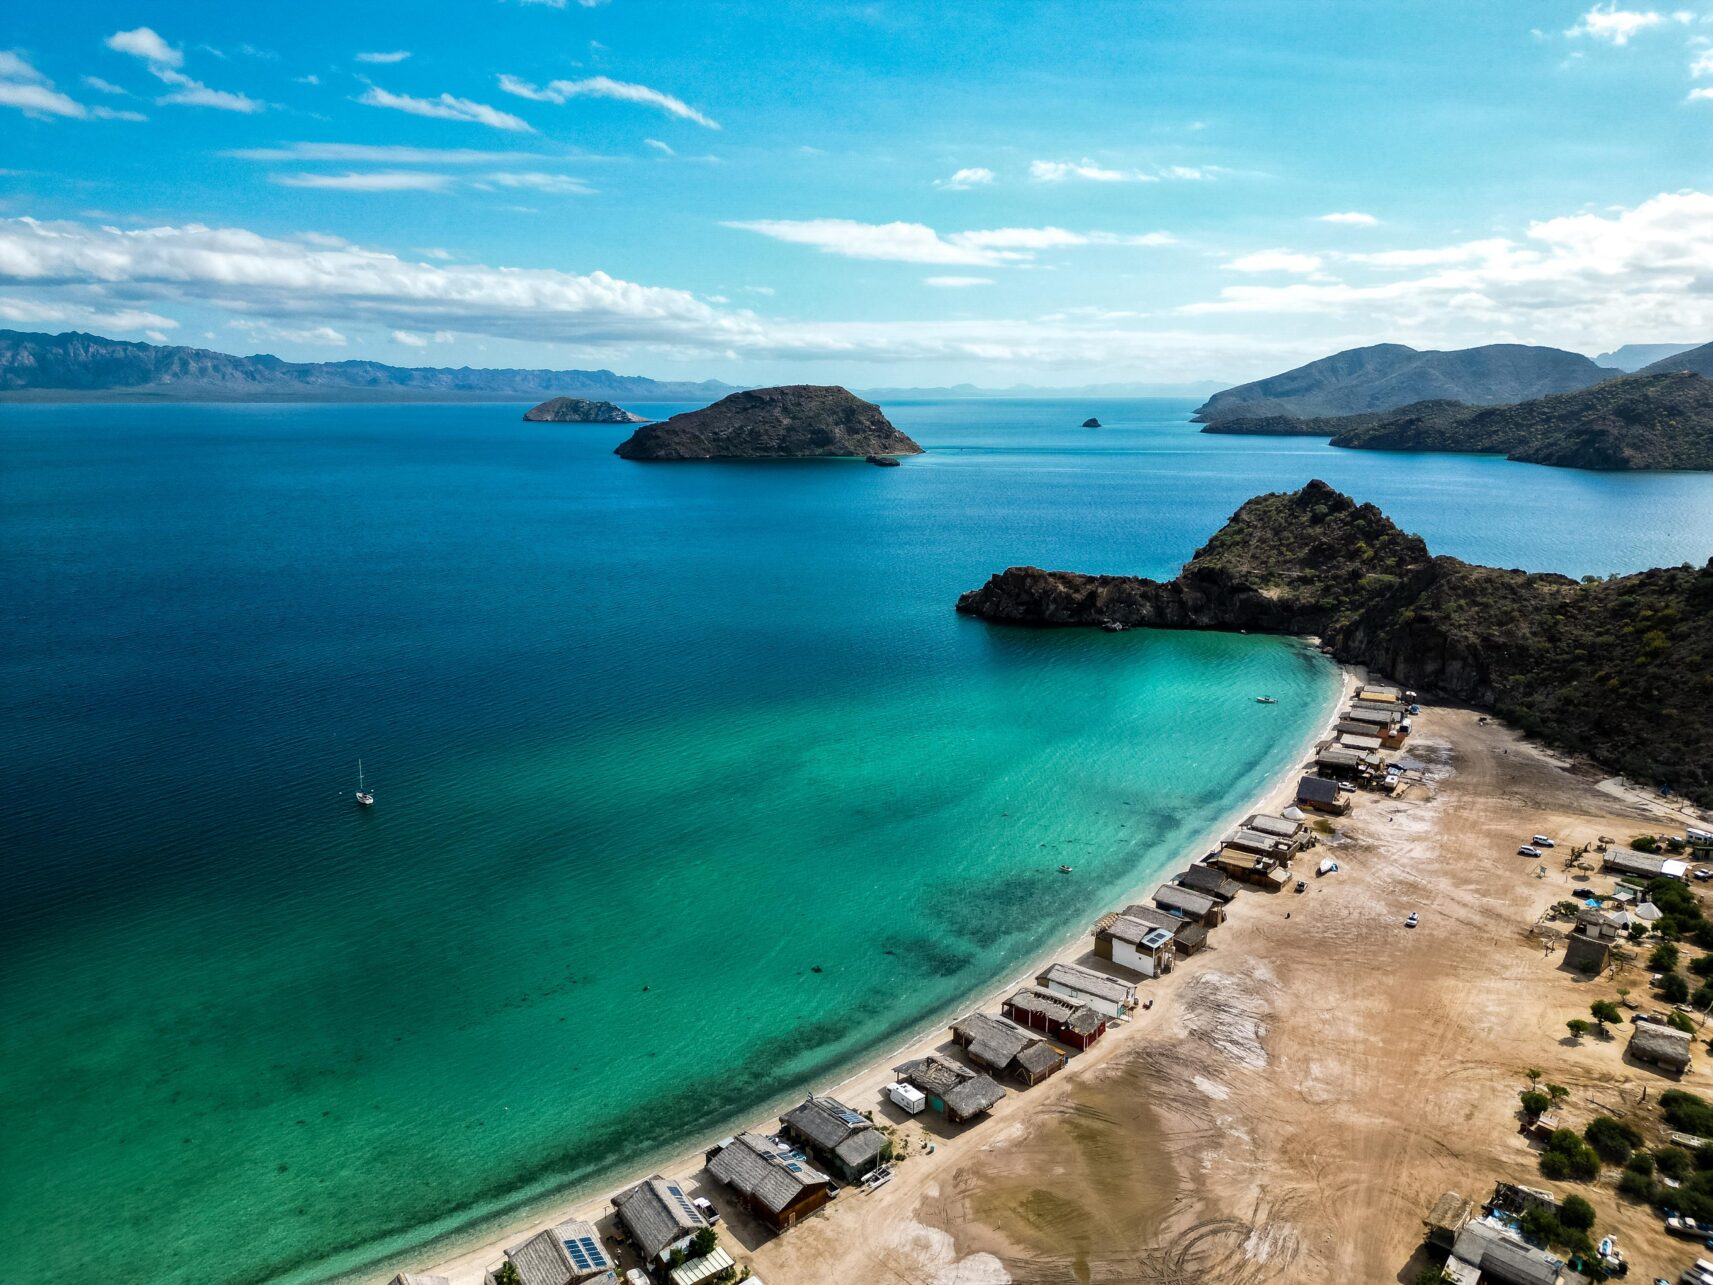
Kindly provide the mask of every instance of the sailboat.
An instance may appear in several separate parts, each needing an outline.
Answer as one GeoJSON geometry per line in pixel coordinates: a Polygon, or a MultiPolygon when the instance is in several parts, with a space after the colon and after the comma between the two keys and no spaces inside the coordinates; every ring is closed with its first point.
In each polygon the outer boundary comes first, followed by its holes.
{"type": "Polygon", "coordinates": [[[374,801],[373,793],[366,790],[364,780],[362,761],[359,759],[359,784],[354,797],[361,807],[369,807],[373,805],[374,801]]]}

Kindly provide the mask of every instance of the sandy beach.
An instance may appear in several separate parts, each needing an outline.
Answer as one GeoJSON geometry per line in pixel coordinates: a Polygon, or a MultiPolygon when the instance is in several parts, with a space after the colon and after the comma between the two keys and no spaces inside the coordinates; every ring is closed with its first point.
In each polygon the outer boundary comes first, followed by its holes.
{"type": "MultiPolygon", "coordinates": [[[[1244,891],[1206,949],[1138,990],[1152,1004],[1039,1087],[1009,1091],[988,1118],[959,1127],[929,1113],[911,1119],[880,1099],[894,1063],[947,1044],[943,1025],[825,1090],[896,1125],[907,1152],[891,1182],[869,1195],[851,1190],[791,1232],[775,1237],[739,1213],[728,1213],[721,1243],[770,1285],[869,1280],[955,1285],[1007,1282],[1247,1282],[1411,1279],[1420,1262],[1421,1216],[1444,1189],[1483,1199],[1499,1179],[1542,1185],[1536,1151],[1520,1131],[1516,1094],[1530,1065],[1571,1089],[1570,1122],[1631,1104],[1671,1082],[1623,1057],[1624,1039],[1566,1039],[1564,1021],[1616,992],[1611,978],[1588,981],[1559,967],[1559,951],[1529,934],[1543,909],[1582,887],[1609,888],[1610,879],[1516,856],[1515,847],[1535,831],[1556,835],[1562,846],[1694,821],[1661,799],[1528,743],[1510,729],[1466,709],[1428,707],[1406,752],[1427,764],[1426,781],[1398,799],[1364,793],[1314,855],[1335,855],[1341,871],[1319,880],[1299,857],[1308,893],[1244,891]]],[[[1672,1273],[1691,1256],[1647,1208],[1618,1200],[1610,1182],[1582,1189],[1643,1276],[1672,1273]]],[[[473,1285],[509,1244],[570,1214],[597,1219],[608,1209],[605,1193],[510,1231],[433,1268],[459,1285],[473,1285]]],[[[664,1165],[722,1208],[730,1206],[694,1151],[664,1165]]],[[[1297,772],[1293,765],[1254,806],[1274,811],[1288,803],[1297,772]]],[[[1087,960],[1086,925],[1052,957],[1087,960]]]]}

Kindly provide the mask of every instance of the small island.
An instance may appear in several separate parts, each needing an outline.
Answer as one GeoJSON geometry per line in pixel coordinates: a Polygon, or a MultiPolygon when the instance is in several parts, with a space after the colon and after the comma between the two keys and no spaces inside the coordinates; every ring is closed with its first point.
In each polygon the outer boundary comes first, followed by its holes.
{"type": "Polygon", "coordinates": [[[607,401],[596,401],[563,396],[558,396],[545,401],[525,412],[523,419],[528,422],[559,423],[637,424],[650,422],[645,417],[637,415],[607,401]]]}
{"type": "Polygon", "coordinates": [[[1086,428],[1097,428],[1102,427],[1101,423],[1097,417],[1090,417],[1083,422],[1081,427],[1086,428]]]}
{"type": "Polygon", "coordinates": [[[755,389],[735,393],[707,407],[640,428],[614,451],[625,459],[644,461],[840,458],[871,461],[922,453],[922,448],[890,423],[878,407],[837,386],[796,385],[755,389]]]}

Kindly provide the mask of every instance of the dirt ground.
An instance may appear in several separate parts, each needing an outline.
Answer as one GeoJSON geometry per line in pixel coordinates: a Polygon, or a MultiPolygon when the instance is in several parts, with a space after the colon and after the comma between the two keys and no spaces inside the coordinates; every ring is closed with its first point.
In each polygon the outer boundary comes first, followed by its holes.
{"type": "MultiPolygon", "coordinates": [[[[1652,1211],[1616,1197],[1614,1170],[1596,1184],[1552,1184],[1539,1175],[1537,1149],[1522,1135],[1517,1095],[1531,1066],[1572,1091],[1563,1117],[1576,1128],[1598,1112],[1616,1114],[1657,1136],[1657,1093],[1677,1082],[1623,1056],[1626,1037],[1570,1039],[1564,1023],[1626,984],[1638,999],[1649,995],[1645,971],[1588,981],[1561,967],[1562,951],[1529,933],[1542,911],[1578,888],[1610,889],[1612,877],[1565,870],[1563,853],[1572,844],[1685,824],[1658,802],[1562,762],[1470,711],[1429,709],[1408,751],[1429,764],[1429,783],[1402,800],[1366,795],[1319,852],[1342,866],[1301,895],[1245,891],[1208,949],[1141,990],[1156,1003],[1041,1087],[1013,1091],[991,1118],[958,1130],[933,1119],[909,1124],[918,1146],[891,1184],[868,1196],[851,1191],[793,1232],[759,1242],[746,1257],[768,1285],[885,1281],[922,1285],[1112,1283],[1411,1282],[1421,1264],[1422,1216],[1445,1189],[1483,1200],[1500,1179],[1585,1195],[1597,1209],[1596,1235],[1616,1234],[1637,1281],[1677,1276],[1696,1250],[1665,1235],[1652,1211]],[[1544,865],[1514,853],[1537,830],[1559,840],[1544,865]]],[[[1713,1092],[1713,1059],[1697,1044],[1697,1066],[1683,1086],[1713,1092]]]]}

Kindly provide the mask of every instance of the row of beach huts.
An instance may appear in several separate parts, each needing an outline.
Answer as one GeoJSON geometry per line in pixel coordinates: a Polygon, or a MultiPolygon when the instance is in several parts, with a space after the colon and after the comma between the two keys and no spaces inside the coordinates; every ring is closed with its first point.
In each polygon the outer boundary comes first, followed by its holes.
{"type": "MultiPolygon", "coordinates": [[[[1380,751],[1403,746],[1414,693],[1364,686],[1316,753],[1316,773],[1301,780],[1296,804],[1279,814],[1251,814],[1210,853],[1155,890],[1150,904],[1134,903],[1104,916],[1093,925],[1092,966],[1058,960],[1000,1002],[998,1013],[970,1012],[951,1023],[948,1045],[895,1067],[885,1102],[907,1117],[931,1110],[955,1125],[979,1121],[1007,1096],[1006,1084],[1030,1088],[1055,1074],[1138,1009],[1138,981],[1169,974],[1176,960],[1201,950],[1245,884],[1277,892],[1291,882],[1293,858],[1316,843],[1306,812],[1344,813],[1353,787],[1377,784],[1388,772],[1380,751]]],[[[613,1196],[614,1231],[606,1240],[590,1222],[570,1219],[507,1250],[502,1262],[486,1274],[486,1285],[712,1285],[739,1278],[739,1265],[717,1241],[721,1213],[686,1181],[657,1173],[613,1196]],[[635,1258],[636,1266],[620,1269],[619,1251],[635,1258]]],[[[895,1146],[891,1128],[827,1095],[812,1095],[781,1118],[775,1133],[748,1132],[724,1139],[706,1153],[706,1174],[727,1206],[740,1208],[769,1231],[786,1232],[837,1196],[843,1185],[869,1189],[888,1181],[895,1146]]],[[[447,1285],[443,1277],[402,1273],[390,1285],[447,1285]]]]}

